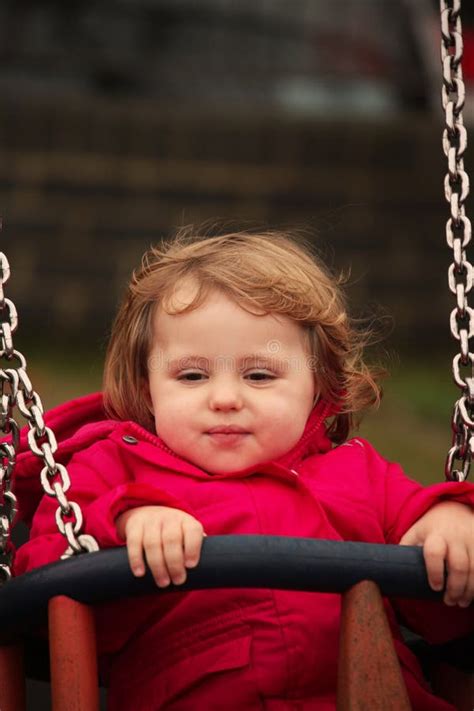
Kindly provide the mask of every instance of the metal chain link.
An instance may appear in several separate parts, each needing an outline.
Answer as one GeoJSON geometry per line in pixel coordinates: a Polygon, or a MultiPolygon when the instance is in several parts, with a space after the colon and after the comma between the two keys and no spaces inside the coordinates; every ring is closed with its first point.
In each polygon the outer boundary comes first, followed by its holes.
{"type": "MultiPolygon", "coordinates": [[[[17,371],[13,369],[0,369],[0,436],[2,440],[0,444],[0,584],[4,584],[11,576],[11,568],[14,551],[11,541],[11,531],[17,510],[17,501],[12,489],[12,475],[16,462],[16,457],[19,446],[19,427],[12,414],[18,394],[19,378],[17,371]]],[[[1,353],[6,358],[11,360],[14,356],[14,352],[12,336],[18,325],[16,310],[12,302],[5,298],[3,286],[10,276],[9,264],[4,255],[0,253],[0,341],[1,353]]]]}
{"type": "Polygon", "coordinates": [[[7,439],[0,443],[0,514],[0,557],[3,561],[0,565],[1,584],[11,576],[13,549],[10,538],[17,509],[15,496],[11,490],[12,475],[19,446],[19,427],[12,414],[15,405],[29,424],[28,443],[31,450],[43,463],[40,478],[45,493],[57,500],[59,504],[56,514],[56,522],[59,530],[69,543],[62,557],[67,558],[76,554],[98,550],[99,546],[92,536],[81,533],[83,518],[79,505],[73,501],[69,501],[66,495],[71,483],[66,467],[55,462],[54,454],[57,450],[57,443],[53,432],[44,422],[44,411],[39,395],[34,391],[26,370],[26,360],[20,352],[14,349],[12,336],[18,325],[17,314],[13,303],[4,297],[4,285],[11,274],[6,256],[0,252],[0,359],[6,360],[10,367],[0,369],[0,435],[6,435],[7,439]]]}
{"type": "Polygon", "coordinates": [[[469,342],[474,333],[474,310],[468,304],[468,293],[472,290],[474,270],[466,255],[466,248],[471,241],[472,233],[471,221],[465,215],[465,202],[469,194],[469,178],[464,168],[464,156],[467,145],[467,134],[462,115],[465,99],[465,89],[461,65],[463,53],[462,28],[460,16],[461,0],[440,0],[441,24],[441,55],[443,80],[442,101],[446,123],[442,139],[443,149],[448,161],[448,170],[444,182],[445,197],[450,207],[450,216],[446,225],[446,237],[448,245],[453,250],[453,263],[449,266],[448,277],[449,288],[456,298],[456,305],[450,316],[451,333],[459,343],[460,352],[455,355],[452,366],[454,379],[462,394],[455,404],[452,419],[453,440],[446,459],[445,472],[447,480],[464,481],[469,473],[474,450],[474,356],[470,351],[469,342]]]}

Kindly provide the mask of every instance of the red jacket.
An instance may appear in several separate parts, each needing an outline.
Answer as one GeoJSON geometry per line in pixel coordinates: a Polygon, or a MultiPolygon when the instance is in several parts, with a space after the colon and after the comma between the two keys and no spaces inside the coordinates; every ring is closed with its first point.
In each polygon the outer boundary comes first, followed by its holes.
{"type": "MultiPolygon", "coordinates": [[[[114,518],[131,507],[149,504],[173,506],[185,510],[201,521],[207,534],[271,534],[339,540],[397,543],[406,530],[432,506],[444,498],[474,504],[474,487],[467,483],[443,483],[425,488],[405,476],[398,465],[386,462],[367,442],[357,437],[333,449],[325,434],[324,420],[330,410],[321,402],[311,414],[300,442],[285,456],[252,469],[212,476],[174,454],[159,438],[134,423],[103,419],[100,396],[89,396],[55,409],[47,419],[62,440],[56,458],[67,465],[73,483],[67,497],[82,505],[86,532],[96,537],[101,547],[124,545],[115,532],[114,518]]],[[[129,602],[119,601],[96,608],[100,649],[109,684],[109,707],[115,711],[167,709],[171,711],[212,710],[334,710],[340,605],[339,595],[259,589],[230,589],[149,595],[129,602]]],[[[22,515],[27,521],[34,514],[30,541],[17,551],[16,574],[58,559],[66,543],[56,529],[54,514],[58,504],[45,496],[37,508],[39,461],[27,451],[19,456],[15,483],[22,515]]],[[[417,631],[430,641],[441,642],[473,629],[471,612],[428,602],[405,601],[398,606],[417,631]]],[[[445,711],[452,707],[429,694],[416,660],[401,642],[392,607],[386,606],[414,711],[445,711]]]]}

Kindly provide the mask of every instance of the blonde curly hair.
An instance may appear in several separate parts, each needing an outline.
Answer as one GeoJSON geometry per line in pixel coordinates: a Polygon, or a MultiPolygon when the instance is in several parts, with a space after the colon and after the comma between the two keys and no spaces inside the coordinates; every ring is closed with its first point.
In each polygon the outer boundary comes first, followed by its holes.
{"type": "Polygon", "coordinates": [[[345,440],[363,410],[379,405],[381,392],[378,381],[383,374],[382,368],[368,366],[363,360],[363,352],[371,332],[357,328],[348,315],[340,280],[333,276],[314,253],[309,241],[283,231],[238,231],[211,237],[190,226],[179,230],[172,239],[148,250],[143,257],[141,267],[134,271],[113,326],[106,357],[103,386],[105,407],[109,417],[134,421],[154,432],[153,418],[143,393],[148,381],[148,360],[152,344],[152,320],[158,303],[169,313],[174,314],[198,308],[212,290],[219,290],[249,311],[256,307],[261,312],[285,315],[303,326],[320,396],[337,407],[337,411],[328,429],[330,438],[337,443],[345,440]],[[173,295],[178,285],[190,278],[198,285],[192,302],[178,310],[173,304],[173,295]]]}

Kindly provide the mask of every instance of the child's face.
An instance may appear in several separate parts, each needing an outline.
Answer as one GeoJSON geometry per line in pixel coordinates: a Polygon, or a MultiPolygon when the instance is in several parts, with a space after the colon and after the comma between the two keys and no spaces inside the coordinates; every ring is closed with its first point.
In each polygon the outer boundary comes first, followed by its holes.
{"type": "MultiPolygon", "coordinates": [[[[315,390],[311,360],[304,344],[302,327],[285,316],[275,315],[253,315],[219,291],[214,291],[199,308],[172,316],[157,308],[154,323],[154,339],[149,361],[149,387],[157,434],[174,452],[210,473],[235,472],[281,456],[292,448],[300,438],[312,408],[315,390]],[[239,426],[245,434],[210,434],[211,427],[239,426]]],[[[180,302],[189,303],[193,295],[192,287],[183,285],[176,295],[180,302]]]]}

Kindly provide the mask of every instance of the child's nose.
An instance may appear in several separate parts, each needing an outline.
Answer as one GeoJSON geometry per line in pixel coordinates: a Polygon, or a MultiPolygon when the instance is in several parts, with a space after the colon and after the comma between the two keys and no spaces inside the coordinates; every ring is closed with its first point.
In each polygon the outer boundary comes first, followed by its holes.
{"type": "Polygon", "coordinates": [[[228,383],[216,384],[210,395],[210,405],[211,409],[225,411],[234,409],[238,410],[242,408],[243,403],[240,389],[237,383],[228,383]]]}

